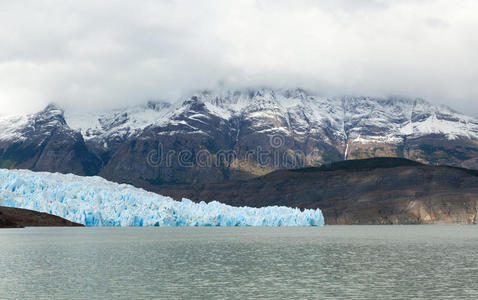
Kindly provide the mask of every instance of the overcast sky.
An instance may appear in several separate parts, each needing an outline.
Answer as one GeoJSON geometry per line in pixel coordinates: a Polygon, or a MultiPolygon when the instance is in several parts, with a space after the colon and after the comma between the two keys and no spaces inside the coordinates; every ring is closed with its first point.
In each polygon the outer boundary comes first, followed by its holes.
{"type": "Polygon", "coordinates": [[[478,116],[478,1],[404,0],[398,1],[360,0],[287,0],[255,1],[251,0],[127,1],[66,1],[20,1],[0,0],[0,95],[1,113],[20,113],[37,111],[51,101],[71,109],[99,109],[143,102],[149,99],[171,100],[196,89],[212,89],[220,85],[230,88],[266,86],[275,87],[301,87],[328,96],[352,95],[421,97],[435,103],[443,103],[471,115],[478,116]]]}

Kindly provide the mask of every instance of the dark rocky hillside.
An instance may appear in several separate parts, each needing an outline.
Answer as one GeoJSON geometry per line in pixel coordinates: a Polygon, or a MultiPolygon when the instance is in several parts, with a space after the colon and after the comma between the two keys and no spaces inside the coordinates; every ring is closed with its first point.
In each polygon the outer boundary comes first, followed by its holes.
{"type": "Polygon", "coordinates": [[[0,207],[0,228],[18,228],[27,227],[50,226],[83,226],[83,225],[71,222],[60,217],[52,215],[46,213],[42,213],[25,209],[5,207],[0,207]]]}
{"type": "Polygon", "coordinates": [[[189,185],[170,185],[152,189],[160,193],[179,199],[183,197],[198,201],[204,200],[209,201],[215,200],[235,206],[259,206],[282,205],[303,208],[322,208],[327,224],[429,224],[444,223],[475,224],[477,220],[478,182],[478,171],[452,167],[440,167],[423,165],[410,160],[395,158],[377,158],[375,159],[353,160],[330,164],[317,168],[308,168],[297,170],[280,170],[261,177],[225,183],[189,185]]]}

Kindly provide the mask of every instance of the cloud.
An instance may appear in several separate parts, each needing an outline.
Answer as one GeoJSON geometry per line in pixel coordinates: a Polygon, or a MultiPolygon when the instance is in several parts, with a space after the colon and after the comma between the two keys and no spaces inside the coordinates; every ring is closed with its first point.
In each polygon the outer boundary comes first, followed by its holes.
{"type": "Polygon", "coordinates": [[[0,103],[3,113],[31,112],[39,109],[51,101],[72,109],[98,109],[122,106],[154,99],[171,100],[197,89],[212,89],[220,84],[230,88],[265,86],[278,87],[304,87],[326,96],[352,95],[421,97],[436,103],[443,103],[478,117],[478,37],[477,2],[472,0],[459,2],[422,0],[389,1],[371,0],[299,0],[227,1],[215,0],[193,1],[172,0],[156,1],[39,1],[0,1],[0,103]]]}

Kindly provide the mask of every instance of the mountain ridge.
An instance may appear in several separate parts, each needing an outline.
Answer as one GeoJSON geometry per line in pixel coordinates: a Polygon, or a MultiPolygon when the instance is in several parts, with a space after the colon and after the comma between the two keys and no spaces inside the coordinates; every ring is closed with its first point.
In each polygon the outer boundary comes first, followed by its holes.
{"type": "Polygon", "coordinates": [[[314,166],[335,161],[375,157],[404,157],[427,164],[439,164],[478,169],[478,120],[459,113],[449,107],[433,105],[421,99],[353,97],[331,98],[320,97],[301,89],[255,89],[212,91],[199,92],[174,103],[156,102],[103,112],[84,114],[66,111],[52,104],[41,112],[26,116],[0,117],[0,166],[86,175],[99,175],[114,181],[143,185],[224,181],[263,175],[276,169],[314,166]],[[171,164],[167,166],[153,164],[147,159],[155,152],[175,152],[171,164]],[[268,151],[271,162],[263,164],[246,156],[252,151],[268,151]],[[219,161],[217,166],[204,168],[199,165],[197,153],[207,153],[210,159],[219,161]],[[185,151],[192,155],[189,166],[181,165],[179,154],[185,151]],[[234,153],[234,161],[219,160],[222,152],[234,153]],[[295,162],[292,166],[283,161],[277,162],[273,159],[288,156],[295,162]]]}

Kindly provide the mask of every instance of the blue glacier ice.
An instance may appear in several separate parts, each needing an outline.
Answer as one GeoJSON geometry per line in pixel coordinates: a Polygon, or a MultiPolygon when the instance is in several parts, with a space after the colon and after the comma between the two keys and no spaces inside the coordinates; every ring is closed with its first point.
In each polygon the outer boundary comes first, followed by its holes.
{"type": "Polygon", "coordinates": [[[68,174],[49,173],[24,170],[10,170],[0,169],[0,205],[4,206],[29,209],[52,214],[88,226],[319,226],[324,224],[324,219],[320,209],[312,210],[302,210],[293,208],[272,206],[262,208],[240,207],[233,207],[214,201],[207,204],[205,202],[197,203],[184,199],[180,202],[173,199],[127,185],[110,182],[100,177],[84,177],[68,174]]]}

